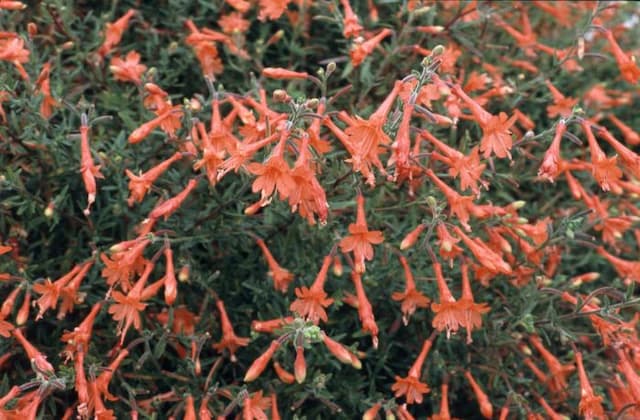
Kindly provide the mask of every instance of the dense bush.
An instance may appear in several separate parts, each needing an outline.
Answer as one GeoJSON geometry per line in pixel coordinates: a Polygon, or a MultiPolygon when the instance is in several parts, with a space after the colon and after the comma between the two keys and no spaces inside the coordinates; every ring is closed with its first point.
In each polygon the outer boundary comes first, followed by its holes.
{"type": "Polygon", "coordinates": [[[637,334],[640,272],[640,144],[638,107],[638,10],[633,2],[542,2],[279,0],[72,2],[57,0],[29,3],[0,1],[0,418],[349,418],[601,418],[640,419],[640,341],[637,334]]]}

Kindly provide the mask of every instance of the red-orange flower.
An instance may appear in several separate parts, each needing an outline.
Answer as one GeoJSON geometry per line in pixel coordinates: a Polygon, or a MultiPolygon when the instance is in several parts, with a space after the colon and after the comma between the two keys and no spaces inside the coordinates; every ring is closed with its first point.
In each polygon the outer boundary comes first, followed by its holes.
{"type": "Polygon", "coordinates": [[[372,336],[372,341],[374,348],[378,348],[378,334],[379,330],[375,320],[371,304],[366,294],[362,283],[362,279],[360,275],[357,271],[352,271],[352,280],[356,289],[357,301],[357,308],[363,331],[369,332],[372,336]]]}
{"type": "Polygon", "coordinates": [[[480,143],[480,150],[485,158],[487,158],[494,154],[499,158],[503,158],[507,157],[511,159],[510,151],[512,146],[512,141],[510,128],[515,123],[517,116],[513,115],[510,119],[503,111],[496,116],[489,113],[474,100],[466,94],[462,88],[456,84],[453,89],[457,96],[464,101],[472,112],[475,119],[481,127],[483,131],[483,136],[480,143]]]}
{"type": "Polygon", "coordinates": [[[550,146],[547,150],[544,156],[538,172],[538,177],[549,181],[553,183],[558,176],[566,167],[566,165],[560,155],[560,144],[562,137],[566,131],[566,124],[564,120],[560,120],[557,124],[554,137],[550,146]]]}
{"type": "Polygon", "coordinates": [[[622,50],[614,36],[612,31],[609,30],[605,31],[605,35],[610,45],[623,79],[630,83],[636,85],[640,77],[640,69],[632,58],[622,50]]]}
{"type": "Polygon", "coordinates": [[[345,38],[352,38],[358,36],[363,29],[359,22],[358,16],[354,13],[348,0],[340,0],[344,10],[343,30],[343,34],[345,38]]]}
{"type": "Polygon", "coordinates": [[[570,97],[566,97],[548,80],[546,80],[547,87],[548,87],[552,95],[553,99],[553,104],[547,106],[547,113],[550,118],[554,118],[558,116],[562,118],[567,118],[573,113],[573,109],[579,100],[570,97]]]}
{"type": "Polygon", "coordinates": [[[287,7],[291,0],[259,0],[259,11],[258,18],[260,21],[271,20],[275,20],[279,18],[285,11],[287,7]]]}
{"type": "Polygon", "coordinates": [[[128,185],[130,192],[130,196],[127,201],[129,206],[133,205],[134,202],[141,202],[146,194],[151,189],[152,183],[169,168],[171,164],[181,159],[183,155],[179,152],[177,152],[169,158],[145,172],[139,175],[135,175],[134,173],[127,169],[125,171],[130,180],[128,185]]]}
{"type": "Polygon", "coordinates": [[[223,32],[230,35],[236,33],[244,33],[249,29],[250,23],[248,20],[244,19],[241,13],[236,12],[232,12],[228,14],[221,16],[218,20],[218,24],[223,32]]]}
{"type": "Polygon", "coordinates": [[[603,191],[609,191],[614,183],[622,177],[622,171],[617,165],[617,156],[614,156],[608,159],[607,157],[600,147],[592,131],[591,124],[588,120],[582,120],[581,125],[587,137],[591,156],[591,161],[592,173],[597,182],[599,183],[603,191]]]}
{"type": "Polygon", "coordinates": [[[307,319],[317,325],[321,319],[324,323],[328,320],[325,308],[333,303],[333,298],[328,298],[324,288],[324,283],[332,260],[331,256],[324,256],[323,264],[314,282],[310,288],[303,286],[294,290],[297,298],[290,306],[290,310],[307,319]]]}
{"type": "Polygon", "coordinates": [[[109,68],[117,81],[130,82],[137,84],[141,84],[141,77],[148,67],[140,63],[140,54],[135,51],[130,51],[126,56],[124,60],[118,56],[112,58],[109,68]]]}
{"type": "Polygon", "coordinates": [[[404,270],[406,283],[405,290],[404,292],[395,292],[391,295],[393,300],[402,302],[401,306],[401,310],[403,314],[403,321],[405,325],[407,325],[411,316],[416,310],[418,308],[428,308],[430,301],[430,299],[424,295],[421,291],[417,290],[414,279],[405,257],[401,255],[399,258],[404,270]]]}
{"type": "Polygon", "coordinates": [[[604,412],[601,402],[603,397],[599,396],[596,396],[592,388],[584,368],[582,356],[582,352],[576,352],[575,357],[579,376],[581,392],[581,397],[579,405],[579,413],[585,417],[585,420],[600,419],[606,418],[604,412]]]}
{"type": "Polygon", "coordinates": [[[407,404],[422,403],[423,399],[423,395],[429,393],[430,390],[427,384],[420,382],[422,367],[431,348],[436,335],[432,334],[429,338],[424,341],[421,351],[405,378],[395,376],[395,383],[393,384],[391,389],[395,392],[395,397],[405,396],[407,404]]]}
{"type": "Polygon", "coordinates": [[[341,240],[339,244],[343,252],[354,252],[355,272],[362,273],[366,272],[365,260],[372,260],[374,255],[373,244],[379,244],[383,242],[384,238],[381,231],[369,231],[366,220],[364,205],[364,198],[361,193],[357,195],[357,215],[356,222],[349,225],[348,230],[350,234],[341,240]]]}
{"type": "Polygon", "coordinates": [[[140,330],[141,328],[141,321],[140,312],[146,308],[146,304],[142,303],[144,287],[149,276],[154,267],[153,263],[148,262],[140,278],[133,287],[129,291],[127,295],[125,295],[119,291],[114,291],[112,297],[116,303],[111,305],[108,310],[108,313],[112,314],[114,320],[118,321],[118,325],[117,332],[120,336],[120,345],[122,345],[128,329],[133,325],[134,328],[140,330]]]}
{"type": "Polygon", "coordinates": [[[110,22],[106,23],[105,34],[105,39],[98,52],[102,57],[106,56],[114,47],[120,43],[123,33],[127,29],[130,20],[137,11],[133,9],[129,9],[124,15],[112,23],[110,22]]]}
{"type": "Polygon", "coordinates": [[[262,239],[256,239],[256,242],[261,249],[267,262],[269,269],[268,275],[273,278],[275,289],[280,291],[285,294],[289,285],[293,279],[294,275],[279,265],[262,239]]]}
{"type": "Polygon", "coordinates": [[[392,34],[392,32],[389,28],[385,28],[377,34],[366,40],[362,42],[353,44],[349,53],[353,67],[357,67],[363,62],[365,58],[369,56],[373,51],[384,39],[392,34]]]}
{"type": "Polygon", "coordinates": [[[235,353],[239,347],[247,346],[249,342],[249,338],[244,338],[236,336],[231,323],[226,312],[223,300],[217,300],[216,305],[220,314],[220,321],[223,334],[221,341],[212,345],[220,354],[226,349],[229,351],[231,360],[236,361],[235,353]]]}

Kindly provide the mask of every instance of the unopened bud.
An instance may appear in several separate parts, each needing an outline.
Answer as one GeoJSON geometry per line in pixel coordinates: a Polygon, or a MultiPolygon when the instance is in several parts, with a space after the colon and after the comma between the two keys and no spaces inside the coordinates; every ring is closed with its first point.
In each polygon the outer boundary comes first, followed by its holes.
{"type": "Polygon", "coordinates": [[[428,196],[425,201],[429,206],[429,207],[433,209],[434,208],[437,206],[437,202],[435,198],[432,196],[428,196]]]}
{"type": "Polygon", "coordinates": [[[273,100],[277,102],[283,102],[281,103],[287,102],[287,99],[291,99],[290,98],[286,91],[281,89],[278,89],[273,92],[273,100]]]}
{"type": "Polygon", "coordinates": [[[343,272],[343,267],[342,262],[339,256],[337,254],[333,259],[333,274],[339,277],[342,276],[343,272]]]}
{"type": "Polygon", "coordinates": [[[33,22],[29,22],[27,25],[27,30],[29,34],[30,37],[34,37],[37,33],[38,32],[37,27],[37,25],[33,22]]]}
{"type": "Polygon", "coordinates": [[[190,109],[197,112],[201,110],[202,109],[202,105],[199,100],[198,100],[195,98],[191,98],[189,101],[188,105],[190,109]]]}
{"type": "Polygon", "coordinates": [[[53,217],[54,213],[55,205],[53,201],[47,205],[47,206],[44,211],[44,216],[49,219],[53,217]]]}
{"type": "Polygon", "coordinates": [[[420,16],[424,14],[425,14],[431,10],[431,6],[423,6],[425,7],[421,7],[414,10],[413,13],[414,16],[420,16]]]}
{"type": "Polygon", "coordinates": [[[326,68],[326,76],[328,77],[335,71],[337,67],[336,63],[332,61],[333,62],[329,62],[326,68]]]}
{"type": "Polygon", "coordinates": [[[578,38],[578,40],[577,55],[580,61],[581,60],[582,60],[584,56],[585,50],[585,40],[582,36],[578,38]]]}
{"type": "Polygon", "coordinates": [[[184,283],[188,281],[190,277],[190,266],[188,265],[184,265],[180,270],[178,274],[178,280],[182,283],[184,283]]]}
{"type": "Polygon", "coordinates": [[[74,45],[73,41],[68,41],[64,43],[63,43],[61,47],[63,51],[64,50],[68,50],[74,47],[74,45]]]}
{"type": "Polygon", "coordinates": [[[514,201],[511,205],[513,208],[517,210],[522,208],[526,205],[526,201],[522,200],[516,200],[518,201],[514,201]]]}
{"type": "Polygon", "coordinates": [[[441,45],[438,45],[432,49],[431,54],[432,56],[436,57],[442,55],[445,51],[445,47],[441,45]]]}
{"type": "Polygon", "coordinates": [[[313,98],[306,101],[305,106],[310,109],[315,109],[318,105],[319,104],[319,100],[317,98],[313,98]]]}

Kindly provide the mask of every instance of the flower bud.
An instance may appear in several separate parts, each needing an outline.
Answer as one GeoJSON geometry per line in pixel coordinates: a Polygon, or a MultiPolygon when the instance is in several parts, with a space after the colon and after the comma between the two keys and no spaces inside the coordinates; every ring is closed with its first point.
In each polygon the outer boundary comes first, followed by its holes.
{"type": "Polygon", "coordinates": [[[54,213],[55,205],[53,201],[48,204],[43,213],[45,217],[49,219],[53,217],[54,213]]]}
{"type": "Polygon", "coordinates": [[[253,381],[258,378],[265,369],[268,363],[272,359],[273,355],[280,345],[280,342],[276,340],[273,340],[270,345],[268,349],[260,356],[254,361],[247,371],[244,378],[244,382],[249,382],[253,381]]]}
{"type": "Polygon", "coordinates": [[[296,349],[296,356],[294,364],[294,375],[296,380],[299,384],[303,383],[306,378],[306,363],[304,355],[304,347],[299,345],[296,349]]]}
{"type": "Polygon", "coordinates": [[[438,45],[432,49],[431,54],[434,57],[442,55],[445,51],[445,47],[441,45],[438,45]]]}
{"type": "Polygon", "coordinates": [[[407,249],[413,246],[416,242],[420,235],[424,230],[427,226],[424,224],[420,224],[406,235],[402,241],[400,245],[400,249],[403,250],[407,249]]]}
{"type": "Polygon", "coordinates": [[[332,62],[329,62],[326,68],[326,77],[328,77],[336,70],[337,66],[335,62],[331,61],[332,62]]]}
{"type": "Polygon", "coordinates": [[[341,260],[341,259],[337,254],[333,259],[333,274],[339,277],[342,276],[343,272],[343,266],[341,260]]]}
{"type": "Polygon", "coordinates": [[[381,403],[377,402],[379,403],[376,403],[363,414],[362,420],[375,420],[379,411],[380,411],[381,407],[381,403]]]}
{"type": "Polygon", "coordinates": [[[188,282],[190,275],[190,269],[189,265],[184,265],[180,270],[178,274],[178,280],[182,283],[188,282]]]}

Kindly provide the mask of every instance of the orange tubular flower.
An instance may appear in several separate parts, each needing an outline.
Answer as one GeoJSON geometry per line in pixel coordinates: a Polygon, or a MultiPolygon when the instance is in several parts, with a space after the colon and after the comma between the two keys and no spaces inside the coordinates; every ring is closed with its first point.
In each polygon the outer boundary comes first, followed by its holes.
{"type": "Polygon", "coordinates": [[[400,245],[400,250],[406,250],[414,246],[422,232],[426,229],[427,225],[422,223],[417,226],[404,237],[400,245]]]}
{"type": "Polygon", "coordinates": [[[40,113],[46,120],[51,116],[53,107],[57,107],[59,105],[57,101],[51,96],[50,81],[50,73],[51,63],[47,62],[43,67],[39,76],[36,82],[36,92],[42,94],[43,98],[40,107],[40,113]]]}
{"type": "Polygon", "coordinates": [[[118,56],[112,57],[109,69],[113,73],[116,80],[124,82],[131,82],[140,85],[141,83],[141,77],[148,67],[140,63],[140,54],[135,51],[131,51],[126,55],[124,60],[118,56]]]}
{"type": "Polygon", "coordinates": [[[67,344],[65,351],[67,357],[72,358],[78,348],[88,349],[89,342],[92,336],[94,322],[102,307],[102,303],[100,302],[94,304],[90,312],[80,324],[73,331],[65,332],[62,336],[60,340],[67,344]]]}
{"type": "Polygon", "coordinates": [[[0,38],[0,61],[7,61],[13,64],[20,74],[23,80],[28,81],[29,77],[22,65],[29,60],[30,51],[24,47],[25,41],[14,34],[12,34],[13,36],[3,39],[0,38]]]}
{"type": "Polygon", "coordinates": [[[370,55],[373,51],[386,37],[390,36],[393,32],[389,28],[385,28],[379,32],[379,33],[363,42],[359,43],[354,43],[349,53],[353,67],[357,67],[363,62],[366,57],[370,55]]]}
{"type": "Polygon", "coordinates": [[[482,320],[481,315],[491,311],[487,303],[475,303],[470,283],[467,264],[463,263],[461,267],[462,277],[462,295],[458,302],[460,309],[462,312],[463,324],[467,331],[467,345],[472,342],[471,334],[473,330],[482,327],[482,320]]]}
{"type": "Polygon", "coordinates": [[[137,11],[133,9],[129,9],[124,15],[114,22],[106,24],[105,35],[105,39],[98,52],[102,57],[106,56],[113,48],[120,43],[123,33],[127,29],[130,20],[137,11]]]}
{"type": "Polygon", "coordinates": [[[627,285],[633,282],[640,283],[640,261],[628,261],[615,256],[606,251],[602,246],[597,248],[597,253],[606,258],[627,285]]]}
{"type": "Polygon", "coordinates": [[[566,131],[566,123],[562,118],[557,124],[554,137],[550,146],[544,155],[543,160],[538,172],[538,177],[539,177],[553,183],[557,177],[566,167],[566,165],[560,155],[560,144],[562,137],[566,131]]]}
{"type": "Polygon", "coordinates": [[[292,323],[295,319],[292,317],[285,317],[271,320],[261,321],[256,320],[252,321],[251,325],[251,329],[256,332],[265,333],[272,333],[286,325],[292,323]]]}
{"type": "Polygon", "coordinates": [[[0,0],[0,9],[17,11],[18,10],[23,10],[28,7],[27,6],[27,5],[20,1],[2,0],[0,0]]]}
{"type": "Polygon", "coordinates": [[[581,392],[581,397],[579,405],[579,413],[585,417],[585,420],[589,420],[605,418],[604,410],[601,404],[602,398],[603,397],[595,395],[585,371],[581,352],[576,352],[575,357],[579,376],[581,392]]]}
{"type": "Polygon", "coordinates": [[[323,342],[332,355],[334,355],[339,361],[343,363],[352,365],[355,369],[361,369],[361,363],[359,359],[352,353],[348,349],[338,342],[332,339],[323,332],[321,334],[323,342]]]}
{"type": "Polygon", "coordinates": [[[130,180],[128,186],[130,191],[130,195],[127,202],[129,206],[132,206],[134,202],[141,202],[146,194],[151,188],[154,181],[158,178],[175,162],[181,159],[183,155],[177,151],[174,155],[155,166],[144,173],[137,175],[127,169],[125,171],[130,180]]]}
{"type": "Polygon", "coordinates": [[[395,292],[391,295],[393,300],[402,302],[401,307],[403,315],[403,321],[405,325],[408,325],[409,319],[418,307],[421,308],[429,308],[430,299],[423,294],[418,290],[416,288],[414,279],[405,257],[401,255],[399,258],[404,270],[406,282],[405,291],[403,292],[395,292]]]}
{"type": "Polygon", "coordinates": [[[100,257],[105,266],[101,273],[102,277],[105,277],[109,286],[113,287],[118,283],[125,293],[132,287],[130,281],[135,273],[143,273],[146,262],[143,256],[144,249],[152,242],[148,239],[135,239],[137,240],[128,241],[112,246],[113,253],[111,259],[103,253],[100,257]]]}
{"type": "Polygon", "coordinates": [[[617,165],[617,155],[608,159],[600,147],[592,131],[591,124],[588,120],[582,120],[581,125],[587,137],[591,155],[591,160],[592,174],[601,187],[603,191],[609,191],[613,185],[622,177],[622,171],[617,165]]]}
{"type": "Polygon", "coordinates": [[[255,193],[261,191],[261,200],[266,202],[277,191],[279,198],[283,200],[290,196],[295,188],[295,184],[291,175],[291,169],[284,157],[284,150],[289,133],[287,130],[282,130],[280,137],[280,141],[272,151],[268,159],[263,163],[254,162],[248,165],[247,170],[257,176],[252,185],[252,191],[255,193]]]}
{"type": "Polygon", "coordinates": [[[448,396],[448,384],[444,382],[441,386],[441,403],[440,412],[430,417],[429,420],[453,420],[450,414],[448,396]]]}
{"type": "Polygon", "coordinates": [[[544,347],[539,337],[535,336],[530,336],[529,339],[531,343],[541,355],[550,371],[550,373],[545,380],[547,385],[551,391],[557,394],[562,398],[566,398],[567,386],[567,378],[575,369],[575,365],[562,365],[558,359],[544,347]]]}
{"type": "Polygon", "coordinates": [[[89,144],[88,134],[89,130],[87,114],[82,114],[80,131],[81,137],[81,165],[80,170],[88,197],[87,206],[83,213],[88,216],[90,212],[90,207],[95,201],[97,189],[95,178],[105,178],[100,172],[100,165],[95,165],[93,161],[89,144]]]}
{"type": "Polygon", "coordinates": [[[156,220],[162,217],[164,217],[165,222],[176,210],[178,210],[191,192],[196,188],[199,179],[191,178],[186,187],[177,195],[157,205],[149,215],[149,219],[156,220]]]}
{"type": "Polygon", "coordinates": [[[258,19],[263,22],[266,20],[276,20],[286,11],[287,7],[291,0],[259,0],[259,9],[258,19]]]}
{"type": "Polygon", "coordinates": [[[61,302],[56,319],[63,319],[67,313],[71,312],[77,303],[79,303],[81,299],[78,295],[78,291],[82,283],[88,272],[93,265],[93,261],[91,260],[82,264],[78,273],[64,286],[62,288],[60,292],[61,302]]]}
{"type": "Polygon", "coordinates": [[[367,225],[364,206],[365,202],[364,197],[359,193],[357,197],[357,215],[356,222],[349,225],[348,230],[350,234],[340,241],[339,245],[343,253],[353,252],[355,263],[355,272],[362,273],[366,272],[365,260],[371,261],[374,255],[373,244],[379,244],[383,242],[384,238],[381,231],[369,231],[367,225]]]}
{"type": "Polygon", "coordinates": [[[297,298],[290,306],[290,310],[297,313],[299,316],[303,317],[317,325],[321,319],[324,323],[328,320],[325,308],[332,304],[334,300],[331,298],[327,298],[327,294],[324,290],[324,285],[327,275],[329,267],[332,262],[332,256],[325,256],[323,260],[323,264],[314,282],[310,288],[303,286],[294,290],[297,298]]]}
{"type": "Polygon", "coordinates": [[[348,0],[340,0],[344,10],[343,30],[343,34],[345,38],[352,38],[358,36],[363,29],[359,22],[358,16],[354,13],[348,0]]]}
{"type": "Polygon", "coordinates": [[[56,309],[57,303],[61,290],[80,270],[81,266],[77,264],[70,272],[54,282],[47,278],[43,283],[37,283],[33,285],[33,291],[42,296],[36,300],[35,304],[39,307],[39,311],[36,316],[36,320],[41,319],[45,312],[49,309],[56,309]]]}
{"type": "Polygon", "coordinates": [[[360,274],[356,271],[352,271],[352,280],[356,289],[358,307],[357,307],[360,320],[362,324],[362,330],[369,332],[372,336],[372,342],[375,349],[378,347],[378,332],[379,332],[372,309],[372,307],[365,293],[360,274]]]}
{"type": "Polygon", "coordinates": [[[382,407],[382,405],[379,401],[372,406],[368,409],[367,409],[363,415],[362,420],[374,420],[378,418],[378,416],[377,418],[378,413],[382,407]]]}
{"type": "Polygon", "coordinates": [[[281,381],[287,384],[291,384],[296,381],[294,375],[287,371],[281,366],[279,362],[278,363],[277,361],[273,363],[274,371],[275,369],[276,374],[281,381]]]}
{"type": "Polygon", "coordinates": [[[558,116],[562,118],[567,118],[572,114],[574,106],[578,103],[577,99],[566,97],[548,80],[545,80],[546,84],[550,91],[552,95],[554,103],[547,107],[547,113],[550,118],[554,118],[558,116]]]}
{"type": "Polygon", "coordinates": [[[229,352],[232,363],[236,361],[235,353],[239,347],[247,346],[250,340],[246,338],[237,337],[234,332],[233,327],[228,317],[223,300],[217,300],[216,305],[220,313],[220,320],[223,336],[220,342],[213,344],[213,347],[221,354],[226,348],[229,352]]]}
{"type": "Polygon", "coordinates": [[[114,320],[118,321],[118,326],[117,331],[120,336],[120,345],[122,345],[127,332],[131,325],[136,329],[141,330],[141,321],[140,312],[146,308],[146,304],[142,303],[142,295],[145,284],[154,267],[154,263],[148,262],[140,278],[133,287],[129,291],[127,295],[125,295],[119,291],[114,291],[112,297],[116,303],[111,305],[108,310],[108,313],[112,314],[114,320]]]}
{"type": "Polygon", "coordinates": [[[474,196],[465,196],[461,195],[445,183],[438,177],[435,174],[430,168],[425,173],[443,193],[449,204],[451,213],[455,215],[466,231],[471,231],[471,228],[468,223],[469,219],[469,211],[473,204],[474,196]]]}
{"type": "Polygon", "coordinates": [[[474,147],[468,156],[442,142],[426,130],[421,130],[421,136],[433,144],[439,151],[445,155],[447,159],[445,163],[450,166],[449,173],[452,177],[459,177],[462,192],[470,188],[475,195],[479,197],[480,191],[478,183],[487,190],[489,185],[487,181],[480,179],[486,167],[486,164],[481,164],[479,158],[479,151],[478,147],[474,147]]]}
{"type": "Polygon", "coordinates": [[[512,274],[512,267],[507,263],[496,253],[492,250],[478,238],[471,239],[458,227],[454,226],[454,231],[462,240],[476,258],[481,265],[493,272],[505,274],[512,274]]]}
{"type": "Polygon", "coordinates": [[[407,404],[412,404],[416,403],[421,404],[423,400],[423,395],[429,393],[430,390],[427,384],[420,382],[422,367],[431,348],[435,339],[436,335],[432,334],[429,338],[424,341],[421,351],[408,373],[407,377],[403,378],[395,375],[395,383],[393,384],[391,389],[395,392],[395,398],[405,396],[407,404]]]}
{"type": "Polygon", "coordinates": [[[624,167],[634,176],[640,180],[640,156],[628,148],[614,137],[606,128],[598,127],[599,129],[597,133],[606,141],[607,141],[618,154],[624,167]]]}
{"type": "Polygon", "coordinates": [[[291,282],[294,278],[293,274],[280,266],[271,253],[262,239],[256,239],[256,242],[262,251],[266,260],[269,269],[268,274],[274,280],[274,288],[285,294],[291,282]]]}
{"type": "Polygon", "coordinates": [[[173,256],[173,252],[171,248],[167,246],[163,252],[165,257],[166,263],[166,272],[163,278],[165,303],[172,306],[176,299],[177,295],[177,281],[174,268],[173,256]]]}
{"type": "Polygon", "coordinates": [[[173,107],[167,107],[167,109],[155,118],[148,122],[143,124],[137,128],[129,135],[128,140],[129,144],[135,144],[140,142],[146,138],[152,131],[160,126],[167,120],[179,112],[180,108],[178,105],[173,107]]]}
{"type": "Polygon", "coordinates": [[[17,328],[12,330],[12,334],[21,345],[25,351],[37,375],[40,376],[44,375],[46,377],[54,373],[54,367],[46,360],[46,356],[43,354],[25,338],[20,329],[17,328]]]}
{"type": "Polygon", "coordinates": [[[470,371],[465,371],[464,376],[469,382],[476,396],[480,409],[481,414],[487,419],[493,419],[493,407],[486,394],[478,384],[473,377],[470,371]]]}
{"type": "Polygon", "coordinates": [[[295,347],[296,353],[294,364],[294,376],[296,380],[299,384],[303,383],[306,378],[306,371],[307,371],[305,358],[304,355],[304,346],[300,345],[295,347]]]}
{"type": "Polygon", "coordinates": [[[304,72],[298,72],[282,68],[277,68],[267,67],[262,69],[262,75],[268,78],[282,80],[292,80],[299,79],[303,80],[308,77],[308,73],[304,72]]]}
{"type": "Polygon", "coordinates": [[[494,154],[499,158],[503,158],[507,157],[511,159],[510,151],[512,147],[512,141],[510,128],[515,122],[518,116],[514,115],[509,119],[506,113],[502,112],[497,116],[491,114],[481,107],[477,102],[467,95],[461,87],[457,84],[452,86],[456,95],[465,102],[471,111],[475,119],[481,127],[483,131],[483,135],[480,145],[480,150],[485,158],[487,158],[494,154]]]}
{"type": "Polygon", "coordinates": [[[608,119],[619,129],[623,136],[625,140],[625,142],[632,146],[640,144],[640,135],[630,127],[623,122],[614,115],[608,115],[608,119]]]}
{"type": "Polygon", "coordinates": [[[250,382],[258,378],[265,369],[268,363],[271,359],[276,351],[279,347],[281,343],[277,340],[273,340],[270,345],[268,349],[260,356],[254,361],[247,371],[244,378],[244,382],[250,382]]]}
{"type": "Polygon", "coordinates": [[[439,331],[446,330],[448,340],[452,332],[455,334],[460,328],[465,326],[465,322],[463,318],[463,312],[459,304],[453,296],[446,282],[442,273],[442,269],[440,263],[434,262],[433,267],[439,292],[440,303],[432,302],[431,308],[435,315],[431,325],[439,331]]]}
{"type": "Polygon", "coordinates": [[[463,254],[463,249],[456,244],[461,240],[454,237],[447,229],[444,223],[439,223],[436,228],[436,234],[438,238],[437,242],[439,246],[439,253],[442,258],[449,260],[450,266],[452,269],[453,265],[453,260],[458,256],[463,254]]]}
{"type": "Polygon", "coordinates": [[[640,69],[632,58],[622,50],[615,38],[612,31],[609,30],[605,31],[605,35],[610,45],[623,79],[635,86],[640,78],[640,69]]]}

